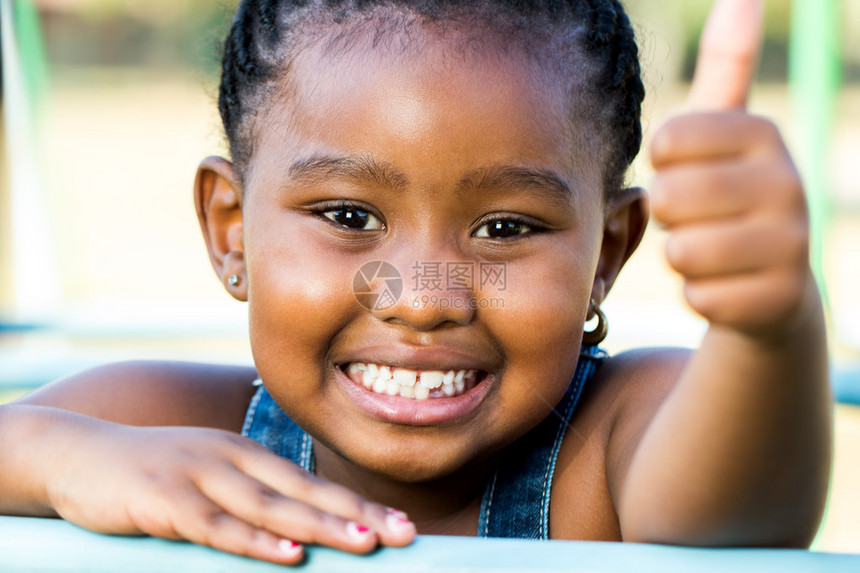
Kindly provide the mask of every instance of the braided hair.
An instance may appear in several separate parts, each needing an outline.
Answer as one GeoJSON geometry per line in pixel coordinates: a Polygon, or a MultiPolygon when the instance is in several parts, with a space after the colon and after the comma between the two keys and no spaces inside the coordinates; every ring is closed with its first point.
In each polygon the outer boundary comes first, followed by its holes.
{"type": "MultiPolygon", "coordinates": [[[[569,81],[579,77],[577,91],[585,95],[585,118],[591,120],[604,150],[603,182],[605,197],[609,200],[622,188],[626,172],[639,150],[642,142],[641,105],[645,92],[640,73],[638,49],[629,19],[619,0],[243,0],[237,10],[224,50],[219,98],[219,110],[240,184],[254,151],[255,119],[265,112],[268,98],[278,92],[278,87],[299,52],[337,27],[339,34],[328,40],[329,45],[350,45],[350,24],[353,35],[373,31],[373,46],[402,32],[408,23],[457,25],[466,30],[484,27],[495,40],[492,48],[503,51],[512,40],[526,53],[550,46],[556,51],[569,50],[568,61],[584,64],[581,68],[560,70],[569,81]]],[[[577,115],[581,121],[583,113],[580,108],[577,115]]]]}

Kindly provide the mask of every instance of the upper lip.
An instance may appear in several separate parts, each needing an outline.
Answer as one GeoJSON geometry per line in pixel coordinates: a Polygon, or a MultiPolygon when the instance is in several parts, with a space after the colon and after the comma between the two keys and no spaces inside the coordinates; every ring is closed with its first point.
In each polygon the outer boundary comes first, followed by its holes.
{"type": "Polygon", "coordinates": [[[336,360],[334,364],[343,365],[356,362],[377,364],[415,370],[478,370],[493,373],[499,369],[502,360],[500,356],[494,360],[466,351],[462,348],[438,345],[417,347],[409,345],[397,344],[370,346],[353,350],[336,360]]]}

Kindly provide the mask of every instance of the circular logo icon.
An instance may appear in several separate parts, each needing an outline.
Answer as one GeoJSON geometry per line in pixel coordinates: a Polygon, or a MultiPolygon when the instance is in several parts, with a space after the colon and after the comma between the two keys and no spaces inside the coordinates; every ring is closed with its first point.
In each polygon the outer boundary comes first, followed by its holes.
{"type": "Polygon", "coordinates": [[[359,303],[368,310],[377,311],[386,310],[394,306],[401,296],[403,289],[403,283],[401,275],[393,265],[384,261],[371,261],[361,266],[355,274],[353,282],[353,293],[359,303]]]}

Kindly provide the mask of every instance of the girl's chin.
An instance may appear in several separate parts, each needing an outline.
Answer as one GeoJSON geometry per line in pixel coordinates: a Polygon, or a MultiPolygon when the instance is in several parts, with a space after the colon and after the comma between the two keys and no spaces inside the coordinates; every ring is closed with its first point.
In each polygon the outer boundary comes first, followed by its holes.
{"type": "Polygon", "coordinates": [[[341,443],[335,448],[326,448],[336,452],[339,457],[362,471],[381,479],[405,485],[425,485],[442,481],[453,483],[458,481],[473,482],[482,471],[478,466],[477,456],[486,461],[486,453],[474,451],[474,444],[462,444],[458,447],[450,442],[433,444],[433,440],[410,440],[404,443],[393,437],[389,444],[341,443]]]}

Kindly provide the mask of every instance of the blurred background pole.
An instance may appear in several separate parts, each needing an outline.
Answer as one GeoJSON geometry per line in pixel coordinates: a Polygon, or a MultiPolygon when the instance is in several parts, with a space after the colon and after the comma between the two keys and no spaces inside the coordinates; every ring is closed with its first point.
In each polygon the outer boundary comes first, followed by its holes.
{"type": "Polygon", "coordinates": [[[14,321],[46,321],[54,317],[59,308],[61,291],[54,243],[43,185],[43,174],[40,169],[38,140],[39,118],[46,94],[47,77],[45,56],[37,9],[31,0],[0,0],[0,25],[2,29],[3,119],[5,144],[4,175],[7,191],[2,196],[1,208],[10,227],[3,232],[4,267],[1,274],[5,285],[5,313],[14,321]]]}
{"type": "Polygon", "coordinates": [[[797,123],[799,165],[807,190],[812,228],[812,266],[826,305],[828,300],[825,278],[825,244],[831,218],[831,191],[829,175],[831,140],[834,112],[840,79],[838,0],[792,0],[792,30],[789,54],[789,75],[793,106],[793,113],[797,123]]]}

